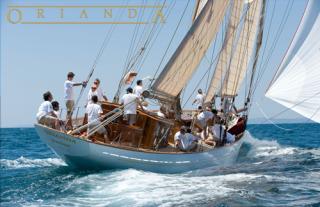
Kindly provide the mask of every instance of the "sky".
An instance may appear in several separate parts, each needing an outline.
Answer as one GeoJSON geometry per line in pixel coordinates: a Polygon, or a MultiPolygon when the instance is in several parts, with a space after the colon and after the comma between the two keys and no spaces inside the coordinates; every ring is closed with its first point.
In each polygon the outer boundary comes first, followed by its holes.
{"type": "MultiPolygon", "coordinates": [[[[0,0],[1,28],[0,38],[1,42],[0,58],[1,80],[1,120],[0,127],[20,127],[31,126],[35,121],[35,116],[42,101],[42,94],[50,89],[55,99],[59,101],[61,106],[64,107],[63,92],[63,84],[69,71],[76,73],[75,81],[84,81],[92,67],[106,35],[109,35],[108,43],[96,66],[93,76],[89,83],[90,86],[94,78],[98,77],[101,81],[101,86],[109,99],[113,99],[115,93],[128,56],[132,57],[129,49],[135,34],[143,40],[148,31],[154,28],[153,38],[146,50],[143,63],[139,68],[138,79],[149,76],[153,77],[157,68],[162,69],[179,44],[192,24],[191,18],[196,0],[172,0],[168,1],[160,0],[99,0],[68,0],[64,1],[42,0],[26,0],[22,1],[8,0],[0,0]],[[134,11],[129,11],[126,6],[139,5],[160,5],[165,2],[164,12],[164,22],[157,22],[156,26],[151,22],[156,9],[150,8],[138,8],[136,16],[134,11]],[[99,6],[121,6],[112,9],[112,17],[104,18],[104,9],[99,6]],[[30,22],[85,22],[88,24],[30,24],[30,22]],[[182,15],[182,20],[172,41],[164,59],[159,67],[162,58],[168,46],[182,15]],[[39,8],[31,8],[11,7],[18,6],[43,5],[39,15],[39,8]],[[92,24],[101,21],[109,22],[114,21],[122,22],[122,24],[92,24]],[[138,26],[130,23],[139,21],[150,23],[138,26]],[[63,18],[61,18],[61,8],[56,6],[70,6],[63,9],[63,18]],[[98,6],[93,8],[83,7],[81,6],[98,6]]],[[[265,18],[264,45],[262,49],[264,56],[259,60],[258,69],[265,71],[260,81],[255,94],[252,107],[250,114],[251,119],[265,119],[264,114],[270,117],[284,110],[282,106],[264,97],[265,91],[282,58],[297,27],[305,6],[306,0],[267,0],[265,18]],[[289,11],[286,21],[280,24],[285,15],[285,11],[289,11]]],[[[209,60],[212,55],[213,43],[208,51],[207,56],[201,63],[185,90],[183,97],[183,105],[189,97],[193,98],[196,94],[192,93],[200,80],[199,88],[206,88],[208,77],[200,81],[204,73],[208,70],[209,60]]],[[[287,111],[277,118],[295,120],[303,118],[293,111],[287,111]]],[[[81,100],[80,106],[84,105],[88,88],[88,86],[81,100]]],[[[184,107],[192,108],[190,101],[184,107]]],[[[79,95],[80,87],[74,91],[79,95]]]]}

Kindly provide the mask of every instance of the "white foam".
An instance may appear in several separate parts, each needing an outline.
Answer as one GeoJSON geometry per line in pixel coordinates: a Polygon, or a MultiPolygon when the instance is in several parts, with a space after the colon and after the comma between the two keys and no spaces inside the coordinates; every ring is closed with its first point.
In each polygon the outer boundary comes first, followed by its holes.
{"type": "MultiPolygon", "coordinates": [[[[167,175],[145,172],[129,169],[110,173],[106,172],[97,174],[91,174],[69,182],[66,186],[67,191],[73,192],[73,195],[57,200],[46,201],[40,206],[56,206],[54,205],[68,206],[68,204],[76,203],[80,206],[106,206],[110,205],[115,206],[144,206],[148,205],[155,206],[162,206],[185,205],[187,201],[194,203],[201,202],[209,199],[223,197],[227,194],[235,193],[243,189],[235,189],[234,183],[248,182],[263,176],[261,175],[240,173],[235,174],[203,176],[175,175],[167,175]]],[[[240,184],[237,188],[241,188],[240,184]]]]}
{"type": "Polygon", "coordinates": [[[270,140],[272,141],[266,140],[261,140],[254,138],[248,131],[246,134],[246,142],[247,142],[252,145],[252,147],[248,154],[248,156],[253,157],[260,157],[279,156],[290,155],[295,153],[298,152],[298,148],[290,147],[284,147],[279,144],[276,140],[270,140]]]}
{"type": "Polygon", "coordinates": [[[61,166],[66,166],[66,165],[61,159],[55,158],[37,159],[32,159],[26,158],[22,156],[22,157],[19,158],[14,160],[2,159],[0,159],[1,168],[2,167],[8,169],[31,168],[36,167],[61,166]]]}

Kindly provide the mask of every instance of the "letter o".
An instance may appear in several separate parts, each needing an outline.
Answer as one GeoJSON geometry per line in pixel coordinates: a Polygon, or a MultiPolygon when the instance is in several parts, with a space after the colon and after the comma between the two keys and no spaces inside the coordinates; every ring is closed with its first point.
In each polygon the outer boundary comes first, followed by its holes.
{"type": "Polygon", "coordinates": [[[15,24],[20,23],[22,19],[22,12],[20,10],[16,9],[10,9],[8,13],[7,14],[7,19],[10,23],[15,24]],[[18,17],[16,21],[15,22],[12,18],[11,20],[12,14],[12,12],[16,12],[17,16],[18,17]]]}

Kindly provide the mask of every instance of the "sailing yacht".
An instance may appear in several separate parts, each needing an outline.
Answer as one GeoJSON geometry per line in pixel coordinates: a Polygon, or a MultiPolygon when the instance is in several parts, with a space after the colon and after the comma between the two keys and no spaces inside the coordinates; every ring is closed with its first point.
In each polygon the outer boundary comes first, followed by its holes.
{"type": "MultiPolygon", "coordinates": [[[[155,112],[150,111],[138,110],[137,123],[132,127],[123,121],[123,107],[117,103],[119,99],[119,89],[113,102],[101,102],[104,119],[99,127],[105,127],[108,133],[109,142],[94,132],[99,128],[84,136],[82,132],[86,131],[88,125],[82,118],[73,120],[75,129],[67,133],[39,124],[35,124],[36,130],[42,140],[60,157],[70,166],[83,168],[116,169],[130,168],[163,173],[179,173],[214,166],[229,165],[233,163],[237,157],[240,148],[244,140],[244,136],[255,81],[257,62],[262,42],[265,6],[265,0],[240,1],[236,0],[197,0],[193,17],[193,24],[161,72],[152,84],[143,93],[143,98],[156,100],[159,104],[170,112],[166,118],[157,116],[155,112]],[[225,36],[205,98],[205,105],[214,107],[219,99],[221,110],[219,115],[225,119],[224,128],[236,137],[235,143],[229,144],[219,143],[212,146],[200,141],[196,150],[191,152],[178,151],[174,146],[174,136],[181,126],[189,126],[196,131],[193,115],[195,111],[183,109],[181,105],[181,93],[199,66],[209,47],[221,29],[221,23],[227,19],[227,28],[223,31],[225,36]],[[245,109],[233,111],[240,88],[246,76],[248,81],[248,88],[242,107],[245,109]]],[[[282,80],[289,73],[296,74],[300,67],[294,61],[295,54],[300,54],[307,60],[312,60],[308,54],[310,46],[314,46],[313,55],[319,57],[319,42],[314,42],[316,33],[319,29],[319,2],[310,1],[305,12],[303,19],[309,19],[308,13],[316,13],[316,18],[305,23],[309,25],[305,30],[311,31],[307,38],[294,41],[297,48],[292,48],[291,56],[286,58],[286,63],[280,68],[290,68],[278,74],[266,95],[282,103],[293,103],[280,98],[283,94],[278,93],[284,84],[282,80]]],[[[313,114],[312,119],[319,121],[319,104],[311,109],[313,114]]],[[[319,81],[319,71],[313,63],[310,69],[316,74],[319,81]]],[[[304,95],[311,94],[308,88],[301,86],[301,91],[304,95]]],[[[319,103],[320,96],[318,92],[315,102],[319,103]]],[[[301,31],[301,34],[306,35],[307,31],[301,31]]],[[[297,107],[296,111],[305,113],[297,107]]],[[[307,80],[300,84],[309,84],[307,80]]],[[[293,98],[288,92],[287,97],[293,98]]],[[[317,79],[309,77],[312,81],[317,79]]],[[[298,59],[299,64],[304,65],[298,59]]]]}

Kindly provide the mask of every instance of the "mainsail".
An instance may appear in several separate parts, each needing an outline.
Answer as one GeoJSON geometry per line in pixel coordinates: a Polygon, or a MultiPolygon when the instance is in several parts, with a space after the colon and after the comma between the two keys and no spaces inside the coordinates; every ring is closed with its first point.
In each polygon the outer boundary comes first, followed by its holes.
{"type": "Polygon", "coordinates": [[[255,0],[247,4],[249,8],[247,12],[246,16],[239,38],[236,46],[233,52],[229,67],[226,75],[224,79],[223,85],[221,89],[221,95],[224,96],[232,96],[230,97],[236,96],[240,88],[242,82],[244,78],[251,58],[254,51],[254,47],[256,40],[257,32],[258,34],[259,23],[263,1],[259,0],[255,0]]]}
{"type": "Polygon", "coordinates": [[[236,32],[238,27],[240,23],[241,15],[243,8],[243,1],[234,1],[232,7],[229,21],[225,39],[222,50],[219,55],[219,57],[210,85],[208,89],[206,98],[205,102],[210,102],[214,96],[218,91],[219,90],[222,83],[221,83],[225,73],[226,73],[228,64],[229,63],[232,56],[232,54],[233,48],[236,42],[237,36],[236,32]]]}
{"type": "Polygon", "coordinates": [[[219,27],[225,14],[229,4],[229,0],[222,0],[216,1],[212,0],[208,0],[204,7],[190,29],[177,49],[155,82],[152,86],[152,91],[156,94],[160,94],[166,97],[170,98],[178,97],[179,94],[185,86],[200,63],[212,41],[212,39],[216,36],[219,27]]]}
{"type": "Polygon", "coordinates": [[[266,96],[275,101],[320,124],[320,43],[319,39],[320,29],[320,1],[316,0],[309,0],[307,7],[302,20],[286,56],[279,69],[271,85],[267,91],[266,96]]]}

